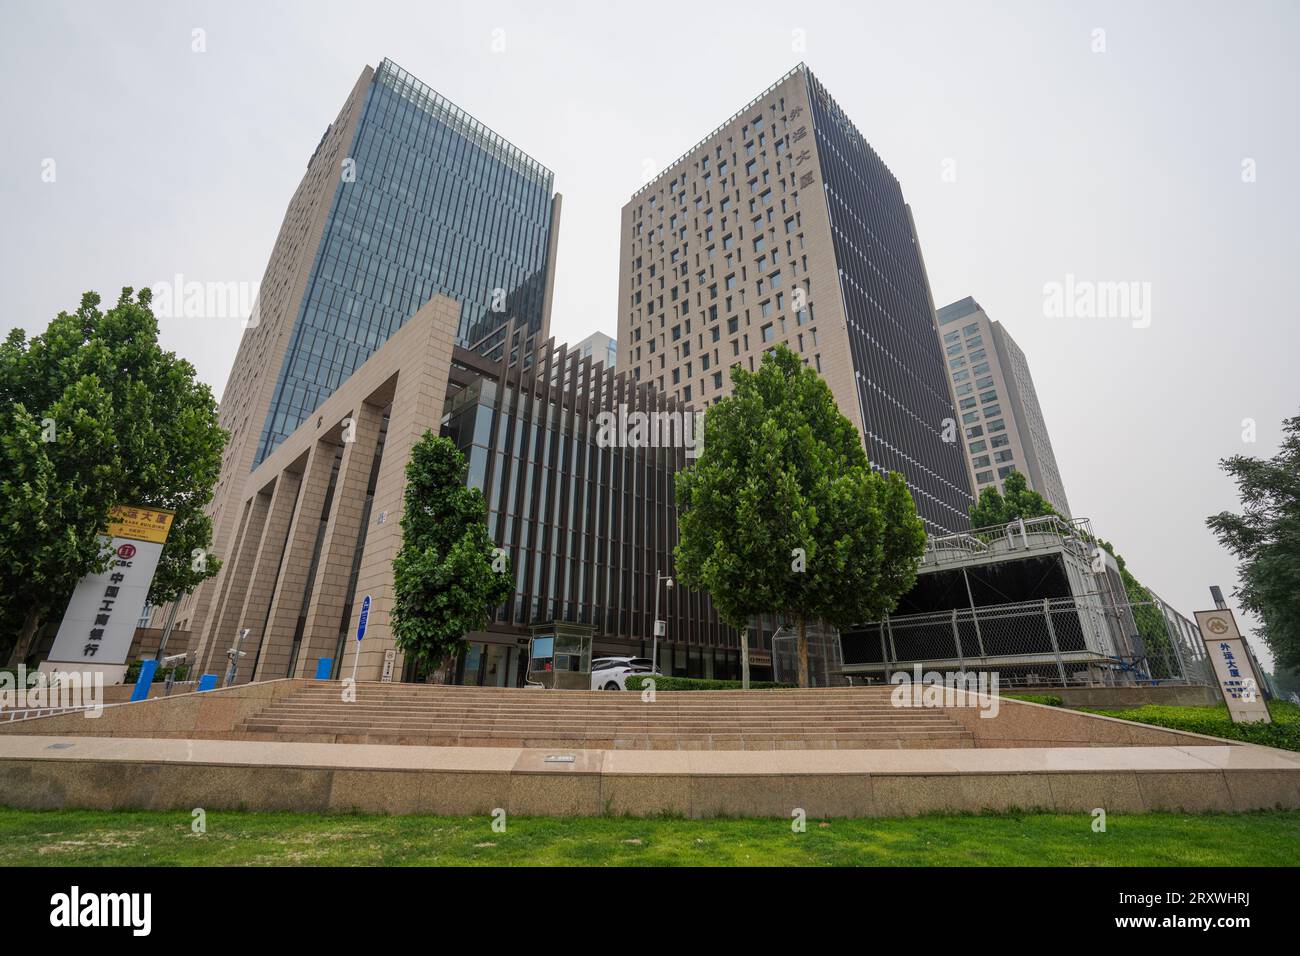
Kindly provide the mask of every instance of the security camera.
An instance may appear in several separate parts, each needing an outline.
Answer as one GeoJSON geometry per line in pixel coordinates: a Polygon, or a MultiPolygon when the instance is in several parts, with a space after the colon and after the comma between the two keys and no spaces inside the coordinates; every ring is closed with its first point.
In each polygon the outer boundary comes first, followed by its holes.
{"type": "Polygon", "coordinates": [[[161,663],[164,667],[175,666],[182,664],[187,660],[189,654],[183,653],[181,654],[171,655],[163,658],[161,663]]]}

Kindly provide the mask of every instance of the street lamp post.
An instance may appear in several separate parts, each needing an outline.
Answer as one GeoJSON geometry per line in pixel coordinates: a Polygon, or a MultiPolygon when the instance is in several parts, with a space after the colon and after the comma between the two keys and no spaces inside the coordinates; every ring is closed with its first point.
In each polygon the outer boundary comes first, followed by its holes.
{"type": "Polygon", "coordinates": [[[664,624],[659,618],[659,606],[660,582],[666,583],[666,589],[671,590],[673,586],[673,580],[670,576],[664,575],[656,569],[655,600],[653,648],[652,655],[652,673],[657,673],[657,651],[658,641],[661,631],[666,631],[664,624]]]}

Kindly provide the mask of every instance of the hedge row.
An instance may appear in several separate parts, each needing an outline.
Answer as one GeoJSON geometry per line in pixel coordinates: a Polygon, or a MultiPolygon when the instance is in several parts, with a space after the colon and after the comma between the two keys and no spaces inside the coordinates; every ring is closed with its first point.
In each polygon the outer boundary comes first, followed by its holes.
{"type": "Polygon", "coordinates": [[[1049,706],[1058,707],[1063,706],[1063,701],[1061,697],[1053,695],[1019,694],[1001,694],[1001,698],[1027,702],[1049,706]]]}
{"type": "Polygon", "coordinates": [[[1075,708],[1091,713],[1168,728],[1213,736],[1295,751],[1300,751],[1300,706],[1285,701],[1273,700],[1267,704],[1273,722],[1268,724],[1260,723],[1233,723],[1227,706],[1188,706],[1154,705],[1125,709],[1075,708]]]}
{"type": "MultiPolygon", "coordinates": [[[[657,675],[636,675],[627,677],[625,685],[628,690],[642,690],[646,680],[653,678],[655,690],[674,691],[694,691],[735,690],[742,689],[742,682],[737,680],[700,679],[657,675]]],[[[794,684],[765,681],[750,681],[750,689],[769,689],[798,687],[794,684]]]]}

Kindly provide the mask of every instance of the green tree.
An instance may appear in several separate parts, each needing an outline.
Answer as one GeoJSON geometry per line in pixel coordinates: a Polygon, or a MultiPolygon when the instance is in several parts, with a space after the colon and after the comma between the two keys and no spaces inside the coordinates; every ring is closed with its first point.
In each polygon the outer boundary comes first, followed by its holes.
{"type": "Polygon", "coordinates": [[[1058,511],[1039,493],[1028,488],[1027,480],[1021,472],[1015,471],[1008,475],[1003,484],[1003,490],[1000,494],[996,487],[984,488],[970,513],[972,528],[982,528],[1010,522],[1019,518],[1028,519],[1050,515],[1059,515],[1058,511]]]}
{"type": "Polygon", "coordinates": [[[1283,438],[1278,453],[1268,460],[1239,455],[1222,460],[1220,465],[1236,482],[1242,507],[1241,514],[1226,511],[1208,518],[1207,523],[1222,545],[1238,558],[1240,584],[1235,593],[1243,607],[1260,617],[1262,634],[1280,667],[1300,669],[1300,416],[1283,420],[1283,438]]]}
{"type": "Polygon", "coordinates": [[[217,424],[217,408],[210,389],[196,380],[193,365],[160,347],[148,288],[135,297],[128,287],[111,310],[101,313],[99,295],[88,291],[74,313],[61,312],[44,332],[28,340],[21,329],[13,330],[0,348],[0,556],[3,619],[19,622],[10,659],[12,665],[26,659],[39,624],[62,607],[80,578],[107,565],[100,538],[113,505],[128,504],[173,509],[175,518],[148,596],[152,604],[174,599],[220,569],[219,559],[191,552],[210,548],[211,520],[204,512],[217,480],[226,434],[217,424]]]}
{"type": "Polygon", "coordinates": [[[419,663],[434,666],[449,654],[465,650],[467,633],[488,626],[492,609],[502,604],[513,592],[513,576],[504,553],[497,552],[487,530],[485,501],[481,490],[465,485],[466,459],[450,440],[427,431],[413,448],[407,468],[402,522],[403,542],[393,562],[395,598],[391,622],[397,646],[419,663]]]}
{"type": "Polygon", "coordinates": [[[878,619],[893,609],[915,579],[926,536],[906,484],[896,472],[884,477],[871,469],[856,429],[838,410],[826,383],[783,344],[765,355],[758,373],[732,368],[733,393],[707,410],[703,452],[693,465],[675,476],[680,541],[675,550],[676,571],[683,585],[709,592],[721,617],[744,634],[752,616],[777,611],[798,623],[799,685],[808,685],[807,622],[820,619],[839,627],[878,619]]]}
{"type": "MultiPolygon", "coordinates": [[[[1173,674],[1167,670],[1177,662],[1172,652],[1168,629],[1163,614],[1154,604],[1154,597],[1127,568],[1125,560],[1109,542],[1096,538],[1096,543],[1115,558],[1139,634],[1147,651],[1148,663],[1155,677],[1168,677],[1173,674]]],[[[1028,488],[1027,479],[1018,471],[1010,474],[1003,482],[1004,493],[999,493],[996,488],[985,488],[970,513],[972,528],[982,528],[1005,524],[1017,520],[1053,515],[1064,518],[1042,495],[1028,488]]]]}

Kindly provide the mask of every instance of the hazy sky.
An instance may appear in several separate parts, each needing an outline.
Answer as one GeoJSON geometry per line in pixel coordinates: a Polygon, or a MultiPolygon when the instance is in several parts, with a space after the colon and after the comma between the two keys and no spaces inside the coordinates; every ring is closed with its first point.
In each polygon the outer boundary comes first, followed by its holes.
{"type": "MultiPolygon", "coordinates": [[[[1300,190],[1300,5],[1288,2],[998,3],[543,2],[65,3],[4,1],[0,56],[4,143],[0,156],[0,276],[12,324],[38,331],[90,287],[106,295],[175,277],[212,282],[259,282],[286,206],[311,153],[364,66],[388,56],[554,170],[563,200],[553,333],[572,342],[593,330],[616,331],[619,214],[649,165],[669,164],[800,60],[807,62],[900,180],[913,208],[937,306],[971,294],[1015,337],[1028,356],[1073,511],[1118,545],[1138,577],[1185,613],[1209,605],[1208,584],[1236,585],[1234,563],[1203,525],[1206,515],[1237,506],[1234,491],[1215,463],[1230,454],[1272,455],[1284,417],[1300,413],[1296,371],[1300,190]],[[1150,320],[1046,317],[1044,285],[1080,281],[1150,283],[1150,320]],[[1258,423],[1255,442],[1242,441],[1244,419],[1258,423]],[[193,52],[195,30],[202,29],[206,51],[193,52]]],[[[242,332],[238,319],[164,321],[163,343],[191,360],[220,395],[242,332]]]]}

